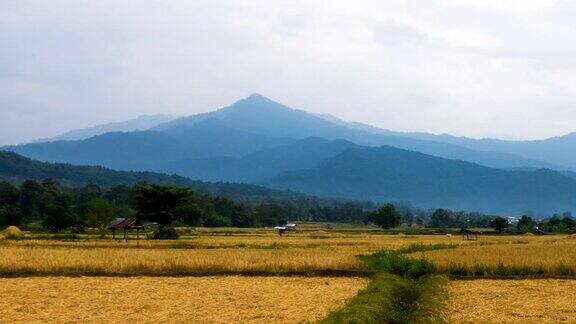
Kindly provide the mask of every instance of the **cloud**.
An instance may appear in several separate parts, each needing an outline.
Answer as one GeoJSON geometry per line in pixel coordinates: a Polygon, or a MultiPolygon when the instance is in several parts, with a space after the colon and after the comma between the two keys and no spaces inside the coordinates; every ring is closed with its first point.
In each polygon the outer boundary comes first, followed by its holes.
{"type": "Polygon", "coordinates": [[[378,26],[374,30],[376,39],[384,45],[389,46],[398,46],[407,43],[411,43],[423,41],[426,39],[426,35],[418,30],[407,25],[395,23],[385,23],[378,26]]]}
{"type": "Polygon", "coordinates": [[[295,107],[398,130],[445,132],[477,137],[538,138],[574,131],[576,111],[570,108],[576,100],[576,90],[569,81],[576,70],[576,24],[568,12],[576,12],[571,2],[543,1],[363,1],[361,5],[343,1],[189,1],[177,0],[155,1],[24,0],[0,2],[0,145],[54,135],[68,129],[155,113],[186,115],[216,109],[253,92],[259,92],[295,107]],[[22,131],[22,125],[35,125],[28,131],[22,131]]]}

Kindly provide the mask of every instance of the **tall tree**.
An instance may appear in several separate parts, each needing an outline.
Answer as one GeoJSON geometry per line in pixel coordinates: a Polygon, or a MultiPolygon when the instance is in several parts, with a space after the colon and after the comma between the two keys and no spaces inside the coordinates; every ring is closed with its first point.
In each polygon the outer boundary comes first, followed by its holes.
{"type": "Polygon", "coordinates": [[[43,187],[37,182],[33,180],[27,180],[22,183],[20,190],[20,208],[26,221],[29,222],[40,218],[40,209],[43,192],[43,187]]]}
{"type": "Polygon", "coordinates": [[[526,215],[523,215],[520,219],[517,224],[517,230],[521,232],[528,232],[532,230],[536,223],[535,222],[532,218],[526,215]]]}
{"type": "Polygon", "coordinates": [[[508,227],[509,224],[507,219],[502,217],[495,217],[490,223],[490,227],[494,228],[498,233],[502,233],[505,228],[508,227]]]}
{"type": "Polygon", "coordinates": [[[455,219],[453,213],[449,210],[443,209],[439,209],[435,210],[431,217],[430,226],[433,227],[439,228],[446,227],[451,227],[455,225],[455,219]]]}
{"type": "Polygon", "coordinates": [[[190,200],[193,194],[190,189],[171,186],[156,185],[152,184],[150,185],[146,184],[144,185],[139,185],[135,188],[134,197],[132,202],[132,206],[136,211],[137,218],[159,223],[160,231],[165,227],[170,225],[179,218],[178,210],[190,200]]]}
{"type": "Polygon", "coordinates": [[[75,225],[76,223],[76,216],[72,207],[72,196],[68,194],[60,194],[55,197],[46,204],[43,209],[43,219],[42,223],[43,227],[55,232],[61,231],[75,225]]]}
{"type": "Polygon", "coordinates": [[[87,218],[89,223],[99,229],[102,237],[104,234],[106,229],[106,225],[113,219],[117,216],[117,210],[116,206],[106,199],[102,198],[95,198],[88,204],[87,213],[87,218]]]}
{"type": "Polygon", "coordinates": [[[370,220],[377,225],[385,229],[393,228],[399,226],[401,221],[401,216],[396,210],[395,205],[388,203],[377,211],[369,215],[370,220]]]}
{"type": "Polygon", "coordinates": [[[8,182],[4,181],[0,182],[0,207],[12,205],[14,205],[18,202],[19,196],[19,192],[17,188],[8,182]]]}

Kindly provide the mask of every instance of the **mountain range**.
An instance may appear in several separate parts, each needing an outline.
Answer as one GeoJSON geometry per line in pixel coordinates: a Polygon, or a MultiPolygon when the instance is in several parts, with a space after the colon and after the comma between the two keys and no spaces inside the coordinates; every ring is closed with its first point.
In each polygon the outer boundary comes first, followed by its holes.
{"type": "Polygon", "coordinates": [[[487,213],[502,213],[511,214],[520,213],[537,214],[565,210],[570,210],[576,206],[576,181],[558,172],[546,169],[541,169],[534,171],[510,171],[486,167],[463,161],[445,159],[388,146],[380,147],[361,147],[348,149],[310,169],[285,172],[262,183],[269,187],[307,192],[314,195],[378,201],[404,201],[417,202],[418,207],[431,208],[439,206],[456,210],[475,210],[487,213]]]}
{"type": "Polygon", "coordinates": [[[105,187],[120,185],[126,185],[131,186],[143,182],[188,187],[199,193],[207,194],[239,200],[261,201],[266,200],[291,200],[307,198],[305,195],[285,190],[275,190],[251,184],[214,183],[192,180],[183,176],[149,172],[136,172],[118,171],[96,166],[80,166],[58,163],[51,163],[36,161],[19,155],[12,152],[0,151],[0,181],[21,182],[25,180],[34,180],[41,181],[45,179],[52,179],[70,187],[78,187],[90,184],[95,184],[105,187]]]}
{"type": "Polygon", "coordinates": [[[152,171],[174,173],[200,180],[253,183],[319,195],[378,201],[409,201],[421,207],[445,207],[492,212],[519,213],[529,210],[540,214],[576,208],[573,171],[576,170],[576,153],[570,150],[576,143],[575,134],[539,141],[508,141],[488,139],[479,140],[445,135],[396,132],[359,123],[350,123],[328,115],[316,115],[288,107],[256,94],[216,111],[157,123],[144,130],[119,129],[85,139],[34,143],[2,148],[41,161],[103,166],[120,170],[152,171]]]}
{"type": "Polygon", "coordinates": [[[175,119],[176,117],[168,115],[144,115],[136,118],[125,121],[109,123],[81,129],[75,129],[54,137],[37,140],[33,142],[49,142],[63,140],[81,140],[111,132],[147,130],[158,125],[175,119]]]}

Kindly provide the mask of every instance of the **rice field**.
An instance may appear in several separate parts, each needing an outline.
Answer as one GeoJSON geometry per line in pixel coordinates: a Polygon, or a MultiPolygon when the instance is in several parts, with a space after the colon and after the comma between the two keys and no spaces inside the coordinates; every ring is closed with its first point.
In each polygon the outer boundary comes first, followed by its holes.
{"type": "Polygon", "coordinates": [[[0,308],[2,312],[0,322],[5,323],[143,323],[272,323],[276,322],[291,323],[313,322],[320,319],[341,306],[367,285],[367,279],[350,278],[255,277],[220,276],[216,277],[156,278],[148,277],[126,278],[90,277],[71,278],[65,277],[49,277],[0,279],[0,308]]]}
{"type": "Polygon", "coordinates": [[[512,276],[516,275],[569,276],[576,276],[576,239],[566,236],[562,238],[551,239],[539,241],[535,239],[528,241],[518,241],[508,244],[492,244],[476,246],[460,246],[454,249],[437,250],[411,254],[413,258],[425,258],[431,260],[442,272],[463,276],[508,275],[512,276]]]}
{"type": "Polygon", "coordinates": [[[574,323],[576,319],[576,280],[534,279],[530,280],[485,280],[453,281],[449,286],[449,294],[448,305],[445,312],[445,318],[450,323],[574,323]]]}
{"type": "Polygon", "coordinates": [[[363,268],[358,256],[370,254],[383,249],[397,249],[418,242],[430,242],[445,241],[450,238],[443,236],[418,236],[328,233],[324,232],[320,235],[317,231],[292,234],[280,237],[271,230],[255,229],[253,234],[243,229],[239,234],[218,235],[223,232],[203,230],[198,237],[167,241],[150,240],[130,241],[104,239],[59,240],[35,239],[13,240],[0,240],[0,276],[61,275],[80,275],[129,276],[133,275],[166,276],[227,274],[276,274],[357,275],[363,268]]]}
{"type": "MultiPolygon", "coordinates": [[[[180,229],[184,236],[177,240],[123,240],[101,239],[91,234],[58,237],[45,234],[24,233],[23,238],[14,240],[0,239],[0,307],[7,315],[0,322],[267,322],[307,322],[319,320],[339,309],[373,278],[375,273],[382,271],[397,276],[398,288],[383,290],[375,286],[366,294],[394,293],[411,301],[409,291],[421,291],[404,273],[421,273],[449,274],[453,279],[472,278],[476,281],[452,281],[451,298],[444,316],[451,322],[490,322],[498,317],[489,313],[493,303],[498,306],[523,294],[529,295],[536,285],[547,285],[556,312],[538,308],[543,301],[534,299],[534,306],[529,311],[515,306],[519,311],[506,310],[512,319],[563,321],[563,315],[575,317],[573,310],[562,298],[574,298],[561,285],[576,289],[576,281],[561,281],[546,279],[492,282],[488,278],[576,278],[576,237],[568,235],[514,236],[483,235],[477,240],[465,240],[457,235],[426,235],[384,234],[380,231],[360,228],[329,230],[312,226],[280,237],[268,228],[252,229],[180,229]],[[380,251],[388,251],[390,258],[374,259],[382,264],[366,262],[380,251]],[[133,300],[139,301],[137,305],[126,308],[113,308],[115,304],[129,304],[133,300]],[[484,286],[492,286],[493,294],[484,286]]],[[[358,299],[348,310],[363,304],[358,299]]],[[[408,314],[405,309],[397,314],[408,314]]]]}
{"type": "Polygon", "coordinates": [[[103,239],[53,240],[44,239],[0,240],[0,276],[63,275],[134,276],[132,275],[166,276],[230,274],[278,274],[355,275],[364,270],[358,256],[371,254],[383,250],[397,250],[416,244],[444,244],[457,246],[456,249],[438,250],[411,254],[415,258],[424,257],[431,260],[443,271],[454,272],[455,268],[462,275],[476,272],[480,268],[493,268],[502,264],[526,267],[537,267],[539,272],[554,274],[559,270],[576,272],[576,239],[569,236],[485,236],[477,241],[467,241],[458,236],[434,235],[383,235],[370,232],[363,234],[344,232],[304,231],[280,237],[268,229],[228,231],[201,229],[195,231],[198,235],[192,238],[165,241],[151,240],[130,241],[103,239]]]}
{"type": "Polygon", "coordinates": [[[319,249],[292,248],[288,249],[236,249],[232,248],[214,249],[155,249],[95,248],[74,249],[66,248],[0,247],[0,275],[7,276],[30,275],[99,275],[118,276],[141,275],[173,276],[223,274],[288,274],[312,272],[333,273],[344,271],[348,272],[361,270],[361,264],[356,255],[361,252],[353,247],[333,249],[329,248],[319,249]]]}

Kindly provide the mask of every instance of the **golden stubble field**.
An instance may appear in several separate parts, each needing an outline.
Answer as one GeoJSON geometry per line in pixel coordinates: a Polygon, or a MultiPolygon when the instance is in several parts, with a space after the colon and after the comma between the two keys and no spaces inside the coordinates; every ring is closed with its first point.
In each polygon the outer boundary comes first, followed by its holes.
{"type": "MultiPolygon", "coordinates": [[[[0,240],[0,298],[1,322],[259,322],[299,322],[319,319],[341,306],[367,283],[367,279],[357,279],[362,275],[366,276],[364,265],[358,257],[382,250],[395,250],[415,245],[439,244],[443,249],[409,254],[414,258],[427,258],[442,270],[455,263],[472,269],[476,264],[496,268],[501,264],[513,266],[536,266],[543,269],[542,276],[556,276],[558,263],[576,273],[576,238],[568,235],[532,236],[507,236],[485,235],[472,242],[455,235],[386,235],[373,231],[332,231],[320,229],[301,231],[280,237],[270,229],[195,229],[194,235],[188,235],[178,240],[156,241],[152,240],[126,241],[84,236],[77,240],[49,239],[29,233],[21,240],[0,240]],[[238,274],[252,276],[239,278],[238,274]]],[[[456,281],[452,283],[447,316],[452,322],[488,322],[498,318],[489,312],[497,306],[519,318],[529,322],[538,319],[563,320],[550,314],[575,316],[564,300],[574,298],[572,291],[562,289],[562,284],[573,286],[576,281],[482,281],[456,281]],[[503,305],[516,298],[515,291],[524,291],[527,297],[539,285],[547,285],[549,300],[534,299],[522,317],[503,305]],[[538,308],[540,304],[546,304],[546,309],[538,308]]]]}
{"type": "Polygon", "coordinates": [[[445,314],[446,321],[452,323],[576,323],[576,280],[535,279],[527,280],[481,280],[456,281],[450,282],[448,304],[445,314]]]}
{"type": "MultiPolygon", "coordinates": [[[[193,239],[183,239],[171,241],[156,241],[148,240],[134,241],[90,240],[68,241],[27,239],[16,241],[6,240],[0,241],[0,275],[134,275],[185,275],[250,272],[258,273],[331,272],[352,272],[362,270],[362,264],[357,256],[368,254],[384,249],[395,249],[416,243],[450,242],[451,238],[439,236],[373,235],[330,233],[316,231],[309,233],[301,233],[278,237],[272,230],[262,234],[259,229],[253,236],[244,231],[237,234],[228,234],[223,235],[219,232],[208,232],[193,239]]],[[[463,244],[469,242],[457,240],[463,244]]]]}
{"type": "Polygon", "coordinates": [[[514,240],[508,243],[496,242],[492,244],[467,246],[460,246],[454,249],[449,249],[429,251],[421,253],[415,253],[411,256],[417,258],[423,257],[428,259],[442,269],[455,265],[470,268],[480,265],[490,267],[498,267],[499,265],[521,267],[537,267],[550,274],[554,274],[560,266],[570,269],[576,270],[576,237],[564,235],[565,236],[531,237],[530,239],[514,240]]]}
{"type": "Polygon", "coordinates": [[[281,237],[268,230],[256,229],[252,234],[247,230],[233,232],[211,231],[204,229],[196,237],[169,241],[142,240],[138,241],[106,240],[0,240],[0,276],[34,275],[190,275],[251,272],[258,273],[349,272],[362,271],[362,264],[357,257],[385,249],[397,249],[415,244],[441,244],[458,245],[456,249],[446,249],[412,254],[414,258],[426,257],[441,267],[456,263],[472,266],[476,263],[492,266],[499,264],[532,264],[556,266],[561,262],[568,267],[576,268],[576,239],[571,236],[483,236],[479,241],[467,241],[458,236],[434,235],[388,235],[317,231],[294,233],[281,237]]]}
{"type": "Polygon", "coordinates": [[[0,278],[0,295],[1,323],[167,323],[272,323],[276,322],[291,323],[313,322],[320,319],[341,306],[366,286],[368,280],[359,278],[330,278],[217,276],[219,277],[193,277],[177,278],[155,277],[118,278],[102,277],[82,277],[76,278],[62,277],[0,278]]]}

